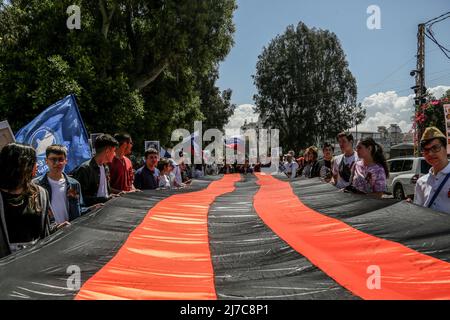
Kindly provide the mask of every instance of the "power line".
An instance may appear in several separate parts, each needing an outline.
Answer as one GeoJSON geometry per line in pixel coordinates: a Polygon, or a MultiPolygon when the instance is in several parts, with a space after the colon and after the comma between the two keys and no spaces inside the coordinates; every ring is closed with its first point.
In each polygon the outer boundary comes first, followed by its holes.
{"type": "Polygon", "coordinates": [[[415,59],[415,56],[413,56],[407,61],[399,67],[389,74],[384,78],[380,81],[371,86],[366,88],[367,89],[369,89],[377,87],[382,84],[386,82],[385,81],[391,77],[402,69],[408,64],[409,64],[411,60],[415,59]]]}
{"type": "MultiPolygon", "coordinates": [[[[450,76],[450,73],[446,74],[437,78],[435,78],[428,81],[431,82],[436,81],[441,79],[445,79],[445,78],[450,76]]],[[[408,91],[409,91],[412,89],[410,88],[405,89],[407,88],[403,89],[402,89],[398,91],[394,91],[398,94],[401,93],[408,91]]]]}
{"type": "Polygon", "coordinates": [[[433,25],[437,23],[441,22],[449,18],[450,18],[450,12],[448,12],[444,14],[425,23],[426,27],[426,33],[425,35],[434,43],[435,43],[448,59],[450,59],[450,50],[445,47],[441,44],[440,44],[436,38],[432,29],[433,25]]]}
{"type": "Polygon", "coordinates": [[[424,23],[426,25],[432,22],[433,21],[434,21],[446,15],[450,14],[450,12],[446,12],[448,13],[445,13],[441,15],[438,17],[432,19],[424,23]]]}
{"type": "MultiPolygon", "coordinates": [[[[390,78],[404,68],[412,60],[416,58],[415,54],[414,56],[413,56],[393,71],[386,76],[381,80],[373,84],[370,84],[366,86],[362,87],[358,87],[358,91],[362,90],[363,91],[367,91],[378,87],[382,85],[403,82],[406,80],[404,78],[400,79],[395,79],[388,82],[385,81],[390,78]]],[[[434,52],[439,51],[439,48],[434,48],[436,49],[428,50],[427,49],[426,54],[434,52]]],[[[444,71],[441,71],[443,70],[436,72],[430,74],[440,73],[444,71]]]]}
{"type": "MultiPolygon", "coordinates": [[[[409,77],[407,78],[403,77],[401,78],[396,78],[389,80],[391,81],[384,82],[380,82],[377,86],[373,85],[361,87],[358,87],[358,91],[367,91],[375,88],[380,86],[381,85],[393,85],[398,84],[402,85],[408,82],[409,77]]],[[[438,75],[444,73],[449,73],[450,69],[443,69],[443,70],[431,72],[426,74],[427,77],[438,75]]],[[[440,49],[436,49],[434,50],[438,50],[440,49]]]]}
{"type": "Polygon", "coordinates": [[[450,71],[450,69],[441,69],[443,70],[436,71],[429,73],[427,73],[427,76],[433,75],[446,72],[450,71]]]}
{"type": "Polygon", "coordinates": [[[429,80],[429,82],[438,81],[436,80],[444,79],[449,76],[450,76],[450,73],[443,75],[433,79],[429,80]]]}
{"type": "Polygon", "coordinates": [[[434,33],[431,28],[428,28],[427,31],[428,35],[432,38],[433,42],[435,42],[440,48],[445,50],[446,51],[450,52],[450,50],[447,49],[440,44],[438,42],[436,38],[435,37],[434,33]]]}
{"type": "Polygon", "coordinates": [[[433,42],[437,45],[448,59],[450,59],[450,57],[447,52],[450,52],[450,51],[437,42],[437,41],[432,35],[430,36],[428,32],[425,35],[433,42]]]}

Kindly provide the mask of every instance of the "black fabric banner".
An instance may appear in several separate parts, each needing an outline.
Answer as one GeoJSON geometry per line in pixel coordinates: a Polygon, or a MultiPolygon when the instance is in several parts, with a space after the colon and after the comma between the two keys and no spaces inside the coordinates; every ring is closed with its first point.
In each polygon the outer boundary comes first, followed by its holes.
{"type": "MultiPolygon", "coordinates": [[[[128,194],[110,201],[102,208],[78,219],[70,226],[59,231],[36,245],[0,260],[0,299],[74,299],[79,291],[69,283],[72,271],[81,270],[81,286],[91,279],[101,294],[102,284],[118,288],[129,279],[129,274],[152,274],[139,283],[148,294],[160,290],[165,296],[188,299],[193,296],[223,299],[246,299],[250,300],[271,299],[328,299],[351,300],[370,297],[365,291],[366,262],[372,259],[383,263],[386,268],[386,289],[381,297],[406,297],[404,288],[426,288],[413,297],[450,297],[445,278],[450,269],[446,263],[450,262],[450,216],[411,204],[390,199],[377,200],[366,196],[344,193],[318,179],[298,180],[290,181],[280,176],[273,178],[266,175],[242,175],[239,182],[239,175],[230,177],[222,184],[214,181],[223,177],[196,179],[191,187],[179,190],[157,190],[128,194]],[[120,270],[111,268],[99,285],[94,276],[116,257],[131,233],[143,226],[146,232],[140,240],[139,257],[153,268],[131,270],[129,264],[137,259],[125,258],[120,270]],[[183,269],[177,275],[165,270],[164,278],[156,278],[153,263],[158,264],[160,260],[173,261],[183,269]],[[173,235],[161,233],[164,224],[145,225],[147,213],[165,198],[152,219],[173,227],[173,235]],[[354,273],[345,277],[334,271],[337,265],[360,273],[357,283],[352,283],[354,273]],[[191,287],[189,295],[179,291],[187,291],[184,280],[188,278],[192,281],[211,285],[191,287]],[[169,209],[177,206],[177,197],[170,196],[186,192],[185,204],[173,212],[169,209]],[[186,271],[186,261],[202,260],[202,271],[195,265],[186,271]],[[163,286],[168,281],[177,278],[178,286],[163,286]],[[147,240],[159,239],[149,246],[147,240]],[[391,261],[395,255],[402,261],[391,261]],[[157,283],[150,283],[155,279],[164,279],[157,283]],[[299,233],[298,229],[305,230],[305,235],[299,233]],[[171,246],[157,246],[169,242],[171,246]],[[332,243],[338,237],[341,242],[332,243]],[[121,272],[120,281],[115,278],[121,272]],[[364,294],[356,294],[355,288],[364,294]],[[191,249],[192,256],[185,253],[191,249]],[[284,202],[285,193],[289,200],[284,202]]],[[[122,295],[136,289],[134,280],[123,285],[122,295]]],[[[102,299],[101,295],[88,295],[88,299],[94,297],[102,299]]]]}
{"type": "Polygon", "coordinates": [[[107,263],[117,252],[133,230],[138,226],[151,208],[160,201],[174,194],[192,192],[204,189],[215,179],[203,180],[195,180],[190,188],[178,190],[156,190],[133,193],[111,200],[102,208],[77,219],[70,226],[63,229],[45,239],[32,248],[21,251],[0,260],[0,299],[73,299],[78,292],[67,285],[68,278],[77,267],[81,272],[81,285],[91,277],[107,263]]]}
{"type": "Polygon", "coordinates": [[[387,199],[374,199],[366,196],[341,192],[331,185],[323,183],[318,178],[309,180],[299,180],[291,183],[294,192],[305,205],[325,215],[338,219],[363,232],[380,238],[397,242],[419,252],[450,263],[450,215],[402,201],[387,199]]]}
{"type": "Polygon", "coordinates": [[[211,252],[215,276],[215,285],[218,299],[300,299],[304,300],[327,299],[359,299],[338,284],[277,236],[257,215],[253,206],[253,197],[259,188],[254,175],[246,175],[241,182],[236,183],[236,190],[229,194],[218,197],[210,208],[208,225],[211,252]]]}

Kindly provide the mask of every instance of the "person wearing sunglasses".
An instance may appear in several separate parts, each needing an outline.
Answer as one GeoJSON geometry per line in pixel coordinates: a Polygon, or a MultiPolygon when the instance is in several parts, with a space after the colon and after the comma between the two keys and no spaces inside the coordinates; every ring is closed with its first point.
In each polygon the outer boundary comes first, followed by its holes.
{"type": "Polygon", "coordinates": [[[422,150],[422,154],[428,164],[432,166],[429,173],[423,176],[417,181],[415,189],[415,196],[414,203],[421,206],[430,208],[437,211],[450,214],[450,164],[447,155],[447,138],[440,130],[435,127],[430,127],[425,130],[420,143],[422,150]]]}
{"type": "Polygon", "coordinates": [[[80,183],[75,179],[68,176],[63,172],[67,163],[67,151],[64,146],[54,144],[46,148],[46,164],[48,167],[48,172],[45,174],[35,179],[34,182],[47,190],[51,204],[54,221],[58,224],[61,224],[69,222],[79,217],[89,209],[83,207],[84,205],[82,196],[80,183]]]}

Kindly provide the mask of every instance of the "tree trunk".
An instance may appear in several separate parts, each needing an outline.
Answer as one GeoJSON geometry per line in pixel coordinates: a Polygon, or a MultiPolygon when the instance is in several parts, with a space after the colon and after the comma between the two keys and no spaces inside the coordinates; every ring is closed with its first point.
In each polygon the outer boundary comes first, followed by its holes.
{"type": "Polygon", "coordinates": [[[147,86],[157,78],[168,66],[168,62],[164,59],[163,61],[150,70],[147,74],[142,75],[135,78],[133,85],[134,89],[136,89],[140,90],[146,87],[147,86]]]}
{"type": "Polygon", "coordinates": [[[108,10],[106,6],[105,0],[99,0],[99,5],[100,11],[102,15],[102,27],[101,32],[105,39],[107,39],[110,25],[112,18],[113,15],[117,5],[113,5],[110,11],[108,13],[108,10]]]}

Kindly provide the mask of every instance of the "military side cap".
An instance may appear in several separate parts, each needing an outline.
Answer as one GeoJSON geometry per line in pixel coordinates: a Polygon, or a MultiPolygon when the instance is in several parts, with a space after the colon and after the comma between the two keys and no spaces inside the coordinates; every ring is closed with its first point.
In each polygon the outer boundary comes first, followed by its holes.
{"type": "Polygon", "coordinates": [[[447,138],[438,128],[434,127],[428,127],[424,132],[421,139],[421,144],[424,144],[422,143],[427,142],[434,139],[443,139],[447,140],[447,138]]]}

